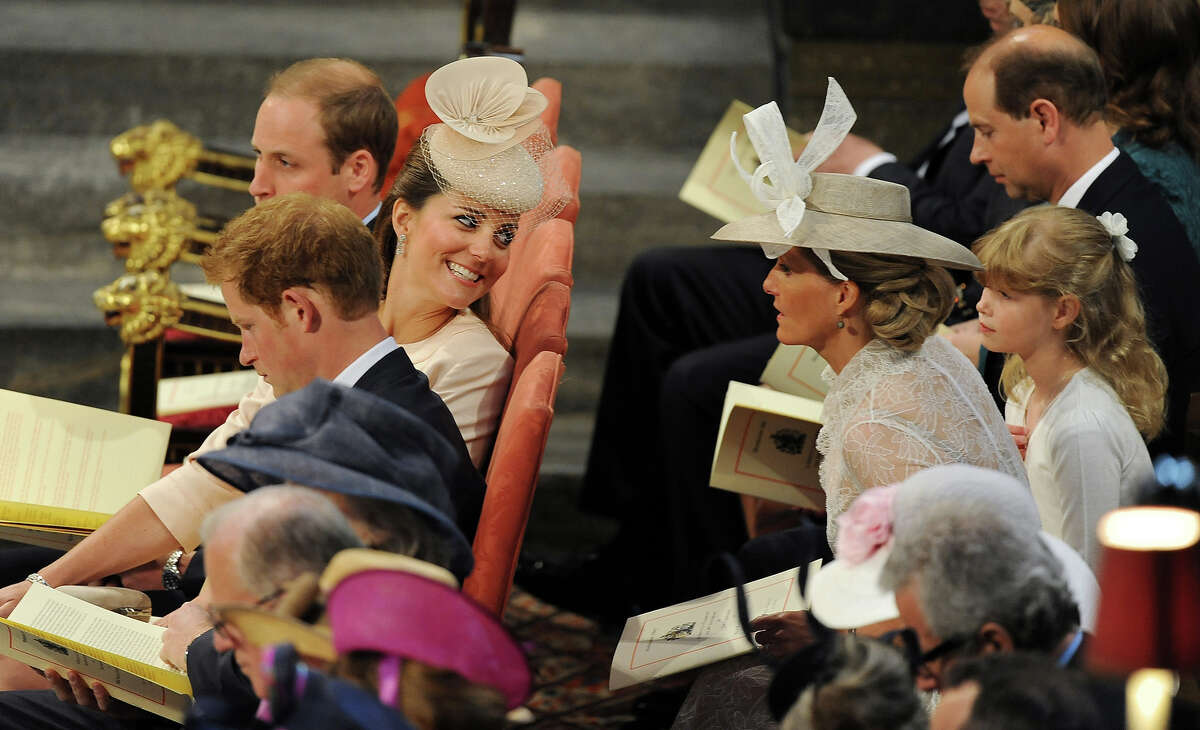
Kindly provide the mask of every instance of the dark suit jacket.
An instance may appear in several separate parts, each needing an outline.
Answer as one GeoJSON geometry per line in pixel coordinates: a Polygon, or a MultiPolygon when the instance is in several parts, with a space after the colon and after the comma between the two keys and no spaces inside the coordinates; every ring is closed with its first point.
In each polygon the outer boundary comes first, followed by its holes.
{"type": "Polygon", "coordinates": [[[1183,452],[1188,403],[1200,372],[1200,301],[1194,293],[1200,283],[1200,265],[1183,228],[1168,204],[1127,155],[1122,153],[1089,187],[1077,207],[1094,215],[1110,212],[1124,214],[1129,224],[1129,236],[1139,247],[1131,265],[1137,277],[1146,314],[1149,336],[1163,360],[1168,373],[1167,426],[1165,432],[1149,444],[1152,455],[1183,452]]]}
{"type": "Polygon", "coordinates": [[[938,144],[950,127],[942,131],[911,164],[887,163],[870,172],[870,177],[902,184],[909,188],[913,222],[919,226],[969,246],[987,230],[985,215],[989,198],[996,189],[1003,190],[988,174],[985,166],[972,164],[969,158],[974,139],[974,131],[968,124],[956,129],[954,138],[944,147],[938,144]],[[927,161],[929,166],[923,179],[915,172],[927,161]]]}
{"type": "Polygon", "coordinates": [[[233,651],[219,652],[215,649],[213,641],[215,629],[211,629],[195,639],[189,646],[187,652],[187,671],[196,703],[193,707],[191,719],[226,724],[230,727],[247,727],[259,704],[249,680],[239,668],[233,651]]]}
{"type": "Polygon", "coordinates": [[[430,425],[454,446],[459,458],[447,487],[456,512],[455,519],[470,544],[473,539],[479,518],[485,487],[483,477],[473,465],[459,429],[452,415],[440,397],[430,389],[427,376],[414,367],[403,348],[396,348],[361,376],[355,386],[401,406],[430,425]]]}
{"type": "MultiPolygon", "coordinates": [[[[454,447],[459,457],[446,487],[455,510],[455,521],[466,537],[468,544],[472,542],[477,527],[486,485],[480,472],[474,467],[454,418],[438,395],[429,388],[427,376],[414,367],[403,348],[397,348],[382,359],[360,377],[355,386],[400,406],[427,423],[454,447]]],[[[203,547],[201,546],[189,565],[182,592],[189,598],[194,598],[199,592],[206,577],[203,564],[203,547]]]]}

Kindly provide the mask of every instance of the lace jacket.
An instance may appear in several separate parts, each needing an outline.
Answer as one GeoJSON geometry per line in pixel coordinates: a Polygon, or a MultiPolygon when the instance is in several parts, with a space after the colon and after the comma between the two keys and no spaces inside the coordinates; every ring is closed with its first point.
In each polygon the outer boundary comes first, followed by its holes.
{"type": "Polygon", "coordinates": [[[836,546],[837,518],[865,489],[897,482],[923,469],[943,463],[963,463],[1002,471],[1028,484],[1023,463],[1004,422],[980,375],[967,359],[942,337],[931,335],[917,352],[904,352],[875,339],[855,355],[838,375],[827,368],[823,377],[832,384],[824,400],[823,424],[816,445],[823,458],[820,468],[820,481],[825,493],[828,518],[827,535],[831,546],[836,546]]]}

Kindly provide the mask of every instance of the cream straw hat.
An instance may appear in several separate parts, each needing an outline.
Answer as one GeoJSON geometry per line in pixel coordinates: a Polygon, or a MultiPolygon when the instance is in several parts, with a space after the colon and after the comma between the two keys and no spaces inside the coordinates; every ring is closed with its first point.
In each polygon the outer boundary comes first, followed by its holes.
{"type": "Polygon", "coordinates": [[[760,201],[775,212],[747,217],[722,227],[712,237],[719,240],[760,244],[768,258],[776,258],[792,247],[810,248],[835,278],[846,280],[833,264],[828,251],[900,255],[924,259],[931,264],[956,269],[979,270],[983,268],[977,257],[963,245],[912,224],[908,189],[898,184],[857,176],[811,172],[840,145],[857,117],[836,80],[831,78],[821,118],[799,160],[793,161],[784,121],[774,101],[743,115],[748,134],[761,162],[752,175],[743,170],[734,155],[733,162],[760,201]]]}

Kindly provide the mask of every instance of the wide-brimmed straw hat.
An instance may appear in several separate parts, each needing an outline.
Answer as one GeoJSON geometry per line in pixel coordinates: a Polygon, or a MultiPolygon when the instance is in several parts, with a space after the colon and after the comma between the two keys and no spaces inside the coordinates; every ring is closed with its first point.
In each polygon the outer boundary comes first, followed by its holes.
{"type": "Polygon", "coordinates": [[[829,259],[829,251],[900,255],[924,259],[931,264],[956,269],[979,270],[983,268],[977,257],[961,244],[912,224],[909,189],[894,183],[858,176],[813,172],[841,143],[856,119],[852,106],[834,79],[830,78],[825,106],[819,122],[799,159],[793,161],[785,124],[774,101],[743,115],[747,132],[762,164],[752,173],[744,171],[734,155],[734,165],[760,201],[774,212],[751,216],[724,226],[711,236],[718,240],[760,244],[768,258],[777,258],[792,247],[810,248],[835,278],[846,280],[829,259]]]}
{"type": "Polygon", "coordinates": [[[292,644],[301,655],[329,661],[348,652],[365,650],[417,661],[454,672],[471,682],[492,687],[504,695],[509,710],[520,705],[528,695],[531,679],[523,653],[500,622],[485,609],[460,591],[453,575],[438,566],[406,556],[365,549],[349,549],[336,554],[318,580],[311,575],[290,584],[276,611],[232,604],[213,607],[221,620],[235,625],[247,641],[262,647],[285,643],[292,644]]]}
{"type": "Polygon", "coordinates": [[[413,152],[424,155],[443,193],[460,196],[521,220],[522,227],[531,227],[557,214],[572,196],[559,170],[551,163],[550,155],[554,147],[551,136],[540,116],[548,102],[542,93],[528,86],[527,74],[518,62],[502,57],[478,57],[459,60],[437,69],[426,82],[425,93],[431,108],[442,121],[427,128],[413,152]]]}
{"type": "Polygon", "coordinates": [[[197,462],[214,475],[242,491],[287,482],[360,498],[376,499],[399,504],[415,512],[450,548],[452,573],[464,578],[473,568],[472,548],[456,523],[452,489],[468,501],[482,501],[483,481],[469,464],[464,472],[462,454],[429,424],[398,405],[357,388],[350,388],[319,379],[302,389],[265,406],[246,429],[230,437],[226,448],[197,456],[197,462]]]}
{"type": "Polygon", "coordinates": [[[932,264],[956,269],[979,270],[983,266],[969,249],[954,241],[912,224],[908,189],[901,185],[871,178],[831,173],[813,173],[812,190],[805,200],[807,208],[801,222],[790,235],[785,235],[774,212],[752,216],[726,225],[712,235],[713,239],[757,244],[778,246],[773,259],[791,247],[818,248],[833,251],[899,255],[921,258],[932,264]]]}

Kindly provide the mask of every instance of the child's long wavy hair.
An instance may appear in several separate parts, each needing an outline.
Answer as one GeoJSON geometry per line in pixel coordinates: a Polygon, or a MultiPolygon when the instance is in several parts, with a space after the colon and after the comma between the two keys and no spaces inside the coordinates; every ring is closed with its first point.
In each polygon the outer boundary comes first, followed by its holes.
{"type": "MultiPolygon", "coordinates": [[[[986,268],[976,276],[986,287],[998,286],[1049,297],[1074,296],[1080,301],[1080,313],[1066,330],[1066,346],[1082,363],[1103,377],[1113,388],[1141,434],[1149,441],[1163,428],[1167,378],[1164,365],[1148,340],[1144,312],[1132,268],[1121,258],[1108,231],[1094,216],[1079,210],[1055,206],[1031,207],[978,240],[973,249],[986,268]]],[[[1002,390],[1009,392],[1028,375],[1020,357],[1012,353],[1007,357],[1001,380],[1002,390]]],[[[1137,231],[1128,232],[1135,241],[1137,231]]]]}

